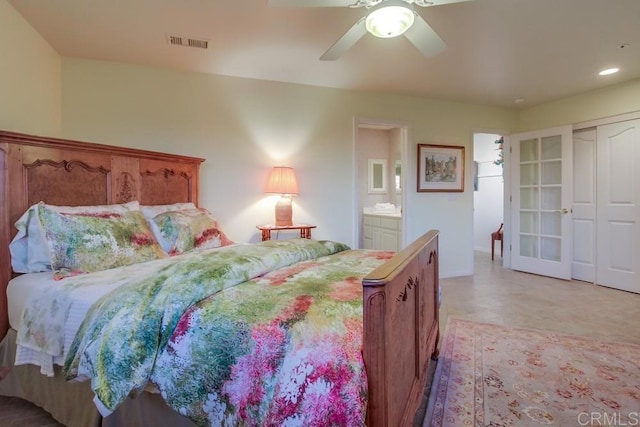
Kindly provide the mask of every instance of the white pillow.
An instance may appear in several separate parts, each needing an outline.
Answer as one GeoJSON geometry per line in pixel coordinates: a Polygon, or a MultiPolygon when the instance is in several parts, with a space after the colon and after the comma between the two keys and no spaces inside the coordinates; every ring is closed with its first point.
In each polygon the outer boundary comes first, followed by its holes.
{"type": "MultiPolygon", "coordinates": [[[[35,204],[26,211],[15,224],[18,232],[9,246],[13,271],[20,273],[30,273],[48,271],[52,270],[50,252],[42,232],[42,228],[39,222],[38,208],[39,204],[35,204]]],[[[84,206],[65,206],[45,205],[52,210],[61,213],[80,213],[84,212],[99,213],[122,213],[128,211],[140,211],[140,206],[138,200],[123,204],[84,206]]]]}

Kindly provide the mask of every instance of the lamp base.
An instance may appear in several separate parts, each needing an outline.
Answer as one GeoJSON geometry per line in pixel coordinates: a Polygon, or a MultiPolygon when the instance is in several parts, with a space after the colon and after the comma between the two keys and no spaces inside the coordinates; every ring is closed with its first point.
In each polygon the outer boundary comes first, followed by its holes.
{"type": "Polygon", "coordinates": [[[292,198],[289,196],[282,196],[277,203],[275,209],[275,215],[276,219],[275,224],[277,226],[289,226],[293,225],[292,218],[292,198]]]}

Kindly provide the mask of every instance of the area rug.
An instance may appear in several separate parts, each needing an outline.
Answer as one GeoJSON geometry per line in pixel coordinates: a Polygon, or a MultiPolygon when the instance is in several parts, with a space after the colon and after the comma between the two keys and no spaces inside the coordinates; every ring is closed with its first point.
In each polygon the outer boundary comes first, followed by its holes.
{"type": "Polygon", "coordinates": [[[453,318],[449,318],[446,328],[430,395],[424,426],[534,426],[545,425],[568,426],[640,426],[640,345],[609,342],[536,330],[507,327],[453,318]]]}

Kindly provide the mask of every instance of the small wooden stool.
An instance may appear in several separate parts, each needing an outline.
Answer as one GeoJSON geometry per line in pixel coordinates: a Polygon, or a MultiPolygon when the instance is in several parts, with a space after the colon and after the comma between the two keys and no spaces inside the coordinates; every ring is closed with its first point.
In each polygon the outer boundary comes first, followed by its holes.
{"type": "Polygon", "coordinates": [[[494,259],[494,249],[495,241],[498,240],[500,241],[501,251],[501,257],[503,257],[503,234],[502,230],[503,226],[503,223],[502,223],[497,231],[491,233],[491,256],[492,262],[494,259]]]}

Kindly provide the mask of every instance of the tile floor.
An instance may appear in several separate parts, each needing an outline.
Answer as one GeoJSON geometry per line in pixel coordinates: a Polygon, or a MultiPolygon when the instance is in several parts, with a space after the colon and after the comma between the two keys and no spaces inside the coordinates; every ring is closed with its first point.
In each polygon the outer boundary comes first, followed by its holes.
{"type": "Polygon", "coordinates": [[[579,281],[566,281],[509,270],[502,268],[502,259],[498,255],[493,263],[488,253],[476,252],[475,257],[474,275],[441,280],[442,296],[440,315],[442,333],[448,316],[454,316],[477,321],[512,326],[548,330],[566,334],[591,337],[605,340],[628,342],[640,344],[640,295],[579,281]]]}

